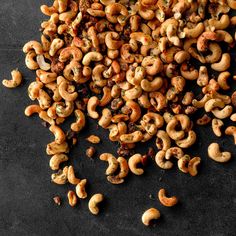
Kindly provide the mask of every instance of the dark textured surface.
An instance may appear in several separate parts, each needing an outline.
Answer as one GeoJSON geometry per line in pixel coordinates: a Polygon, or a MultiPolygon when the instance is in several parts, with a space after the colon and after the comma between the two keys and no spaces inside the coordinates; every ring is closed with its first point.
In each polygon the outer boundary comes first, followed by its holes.
{"type": "Polygon", "coordinates": [[[95,217],[89,213],[87,206],[88,200],[79,201],[78,206],[73,209],[67,205],[66,193],[72,186],[58,186],[50,183],[50,177],[51,171],[48,166],[49,157],[45,153],[45,145],[53,139],[49,131],[42,126],[38,117],[26,118],[23,112],[26,105],[32,103],[27,96],[27,85],[34,80],[34,73],[27,70],[24,65],[24,56],[21,50],[24,43],[31,39],[38,39],[40,34],[38,30],[41,20],[45,17],[40,13],[39,6],[47,0],[2,0],[0,8],[0,75],[1,79],[10,77],[10,71],[17,67],[24,73],[25,84],[16,90],[9,90],[0,86],[0,235],[131,235],[208,235],[213,236],[236,235],[236,163],[235,159],[236,153],[231,137],[221,139],[213,137],[210,127],[203,127],[197,131],[201,141],[189,152],[193,154],[199,154],[202,158],[202,163],[199,175],[194,178],[179,172],[176,167],[165,173],[151,162],[145,170],[145,175],[138,177],[133,175],[128,177],[125,184],[120,186],[113,186],[106,181],[104,172],[107,165],[96,158],[92,161],[85,157],[85,147],[90,145],[83,140],[90,133],[98,133],[102,138],[103,142],[98,145],[98,153],[107,152],[115,153],[116,147],[110,144],[107,138],[107,133],[101,129],[96,130],[96,123],[90,123],[79,139],[79,144],[70,155],[79,177],[87,178],[89,182],[88,194],[99,192],[104,193],[106,200],[99,215],[95,217]],[[207,157],[207,146],[213,140],[219,142],[227,150],[232,151],[233,160],[226,164],[219,164],[214,162],[207,157]],[[180,198],[180,204],[171,209],[161,206],[156,199],[156,193],[162,186],[180,198]],[[161,211],[162,217],[155,227],[146,228],[141,222],[141,215],[148,207],[156,207],[161,211]],[[61,207],[56,206],[52,201],[53,195],[60,195],[64,199],[61,207]],[[149,194],[153,196],[151,200],[149,194]]]}

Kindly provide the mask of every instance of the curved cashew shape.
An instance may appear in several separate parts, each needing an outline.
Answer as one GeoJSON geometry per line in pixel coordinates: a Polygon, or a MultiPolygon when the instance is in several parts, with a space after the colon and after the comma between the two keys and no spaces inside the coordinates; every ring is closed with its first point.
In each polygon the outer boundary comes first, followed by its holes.
{"type": "Polygon", "coordinates": [[[35,51],[32,50],[30,51],[26,54],[25,61],[25,65],[26,65],[28,69],[33,70],[37,70],[39,67],[38,63],[33,59],[35,58],[37,54],[36,55],[35,51]]]}
{"type": "Polygon", "coordinates": [[[203,33],[199,36],[199,37],[197,41],[197,47],[198,51],[206,51],[207,49],[208,44],[208,40],[216,40],[217,38],[217,34],[215,32],[207,31],[203,33]]]}
{"type": "Polygon", "coordinates": [[[135,154],[129,158],[128,163],[128,164],[130,171],[136,175],[142,175],[144,172],[145,171],[141,168],[137,168],[137,164],[142,163],[142,155],[140,154],[135,154]]]}
{"type": "Polygon", "coordinates": [[[222,108],[226,105],[224,103],[221,99],[215,98],[213,99],[211,99],[206,102],[204,106],[206,112],[209,112],[218,107],[221,108],[222,108]]]}
{"type": "Polygon", "coordinates": [[[225,133],[227,135],[232,135],[234,139],[234,144],[236,144],[236,127],[234,126],[230,126],[226,128],[225,133]]]}
{"type": "Polygon", "coordinates": [[[217,137],[221,137],[222,135],[220,128],[221,130],[221,128],[224,124],[222,120],[214,118],[212,121],[212,129],[214,133],[217,137]]]}
{"type": "Polygon", "coordinates": [[[59,169],[59,165],[63,162],[69,161],[68,160],[68,156],[66,154],[62,154],[62,153],[60,154],[56,154],[52,156],[50,160],[49,165],[52,170],[57,170],[59,169]]]}
{"type": "Polygon", "coordinates": [[[73,58],[73,60],[77,61],[81,61],[81,60],[83,56],[83,55],[80,49],[76,47],[70,46],[68,47],[67,47],[61,50],[59,58],[60,63],[61,62],[65,62],[72,58],[73,58]]]}
{"type": "Polygon", "coordinates": [[[127,143],[125,144],[131,143],[135,143],[141,141],[143,137],[143,135],[141,131],[134,131],[133,133],[127,134],[122,134],[120,137],[120,141],[123,143],[127,143]]]}
{"type": "Polygon", "coordinates": [[[154,220],[156,220],[160,218],[160,214],[159,210],[158,210],[154,208],[151,208],[147,210],[143,213],[142,217],[142,221],[145,226],[149,226],[151,221],[154,220]]]}
{"type": "Polygon", "coordinates": [[[131,114],[129,116],[130,122],[134,122],[133,123],[137,121],[141,116],[141,110],[139,104],[133,101],[134,100],[129,100],[127,101],[126,102],[126,106],[129,107],[127,108],[131,110],[131,114]]]}
{"type": "Polygon", "coordinates": [[[91,213],[95,215],[97,215],[99,212],[98,203],[102,202],[104,198],[102,194],[98,193],[99,194],[94,194],[90,199],[88,205],[88,207],[91,213]]]}
{"type": "Polygon", "coordinates": [[[47,71],[51,69],[51,65],[50,64],[45,62],[45,59],[43,55],[37,55],[36,60],[39,67],[41,69],[45,71],[47,71]]]}
{"type": "Polygon", "coordinates": [[[197,166],[200,164],[201,160],[201,158],[199,157],[195,157],[191,159],[188,164],[188,171],[191,176],[196,176],[198,172],[197,170],[197,166]]]}
{"type": "Polygon", "coordinates": [[[102,112],[102,115],[98,123],[101,127],[106,128],[110,125],[112,117],[112,113],[111,112],[108,108],[104,108],[102,112]]]}
{"type": "Polygon", "coordinates": [[[108,153],[104,153],[100,155],[100,160],[105,161],[107,161],[109,166],[108,167],[106,170],[106,175],[110,175],[114,174],[114,173],[117,169],[119,165],[118,161],[117,160],[112,154],[108,153]]]}
{"type": "Polygon", "coordinates": [[[226,90],[230,89],[230,87],[227,83],[227,81],[231,75],[228,71],[223,71],[225,72],[221,72],[218,77],[217,80],[218,83],[221,89],[226,90]]]}
{"type": "Polygon", "coordinates": [[[177,204],[178,202],[178,198],[176,196],[168,197],[166,195],[166,190],[164,189],[160,189],[158,193],[158,198],[161,204],[167,207],[171,207],[177,204]]]}
{"type": "Polygon", "coordinates": [[[94,97],[91,97],[88,101],[87,107],[88,113],[89,116],[94,119],[98,119],[99,117],[99,115],[97,111],[96,112],[96,107],[98,106],[100,101],[99,100],[96,96],[92,96],[94,97]]]}
{"type": "Polygon", "coordinates": [[[176,143],[179,147],[183,148],[187,148],[191,146],[195,143],[196,139],[196,134],[193,130],[189,130],[191,131],[188,131],[188,135],[185,139],[177,140],[176,143]]]}
{"type": "Polygon", "coordinates": [[[28,53],[30,50],[34,50],[37,55],[43,54],[43,50],[42,46],[39,42],[35,41],[30,41],[28,42],[24,45],[23,50],[24,53],[28,53]]]}
{"type": "Polygon", "coordinates": [[[175,158],[179,159],[184,156],[184,153],[181,148],[177,147],[172,147],[168,149],[165,154],[165,158],[168,160],[170,160],[171,157],[177,157],[175,158]]]}
{"type": "Polygon", "coordinates": [[[52,142],[47,145],[46,152],[49,155],[53,155],[63,153],[68,153],[69,151],[69,147],[67,143],[68,142],[64,142],[61,144],[59,144],[54,141],[55,142],[52,142]]]}
{"type": "Polygon", "coordinates": [[[66,136],[62,129],[59,127],[55,125],[51,125],[53,126],[50,126],[49,130],[54,134],[55,138],[55,142],[59,144],[61,144],[66,140],[66,136]]]}
{"type": "Polygon", "coordinates": [[[169,135],[163,130],[158,130],[157,132],[156,145],[158,149],[166,151],[167,150],[171,147],[171,141],[169,135]]]}
{"type": "Polygon", "coordinates": [[[146,56],[148,57],[144,57],[143,61],[142,59],[142,64],[140,65],[146,69],[146,73],[153,76],[162,71],[163,67],[163,64],[160,58],[151,56],[146,56]]]}
{"type": "Polygon", "coordinates": [[[17,70],[13,70],[11,73],[12,79],[10,80],[3,80],[2,83],[5,87],[10,88],[15,88],[17,87],[21,84],[22,80],[22,74],[16,69],[17,70]]]}
{"type": "Polygon", "coordinates": [[[24,113],[25,113],[25,115],[29,117],[30,116],[36,113],[40,114],[41,111],[43,111],[41,107],[38,105],[30,105],[28,106],[27,106],[24,113]]]}
{"type": "Polygon", "coordinates": [[[181,130],[177,131],[175,128],[179,123],[179,122],[176,118],[172,118],[174,119],[171,119],[168,123],[166,127],[166,131],[170,138],[174,140],[179,140],[183,139],[185,134],[183,130],[181,130]]]}
{"type": "Polygon", "coordinates": [[[76,121],[75,122],[71,124],[71,130],[75,132],[78,132],[84,128],[86,121],[86,119],[84,113],[80,110],[78,109],[74,111],[76,119],[76,121]]]}
{"type": "Polygon", "coordinates": [[[72,207],[74,207],[77,203],[77,198],[75,192],[70,190],[67,195],[69,205],[72,207]]]}
{"type": "Polygon", "coordinates": [[[89,66],[92,61],[93,61],[97,62],[102,60],[103,58],[102,54],[98,52],[88,52],[88,53],[84,55],[82,62],[83,65],[88,66],[89,66]]]}
{"type": "Polygon", "coordinates": [[[67,175],[68,181],[70,184],[77,185],[80,183],[80,179],[76,178],[75,175],[73,166],[69,166],[68,170],[68,174],[67,175]]]}
{"type": "Polygon", "coordinates": [[[183,172],[184,173],[188,173],[189,169],[188,171],[188,167],[186,167],[186,164],[190,161],[190,157],[189,155],[185,155],[179,159],[178,158],[178,162],[177,162],[179,170],[183,172]]]}
{"type": "Polygon", "coordinates": [[[53,57],[58,51],[60,49],[64,46],[64,41],[62,39],[56,38],[54,39],[53,39],[52,43],[51,43],[49,51],[49,55],[53,57]]]}
{"type": "Polygon", "coordinates": [[[222,152],[221,153],[220,148],[218,143],[211,143],[208,147],[208,156],[212,159],[217,162],[223,163],[229,161],[231,158],[231,153],[229,152],[222,152]]]}
{"type": "Polygon", "coordinates": [[[158,152],[157,153],[155,157],[155,161],[158,166],[163,169],[171,169],[173,167],[173,163],[169,161],[168,162],[165,158],[166,151],[164,150],[162,150],[158,152]]]}
{"type": "Polygon", "coordinates": [[[77,96],[78,98],[78,94],[77,92],[69,93],[68,90],[69,84],[67,82],[63,81],[59,84],[58,90],[59,88],[59,93],[64,100],[67,101],[71,102],[75,100],[76,100],[77,96]]]}
{"type": "Polygon", "coordinates": [[[163,79],[161,77],[157,77],[150,82],[149,80],[145,79],[144,78],[141,82],[141,87],[144,91],[149,92],[158,91],[156,90],[160,89],[163,84],[163,79]]]}
{"type": "Polygon", "coordinates": [[[230,105],[225,106],[223,109],[219,110],[218,108],[216,108],[211,111],[214,115],[216,118],[220,119],[224,119],[228,117],[232,114],[233,110],[233,107],[230,105]]]}
{"type": "Polygon", "coordinates": [[[223,54],[222,55],[221,60],[219,62],[211,64],[211,68],[216,71],[223,72],[221,71],[225,71],[230,67],[231,57],[229,53],[225,53],[223,54]]]}
{"type": "Polygon", "coordinates": [[[142,32],[134,32],[130,34],[130,38],[141,43],[142,43],[142,45],[146,46],[151,44],[152,42],[152,37],[149,35],[142,32]]]}
{"type": "Polygon", "coordinates": [[[87,179],[82,179],[76,186],[76,194],[78,197],[79,198],[83,199],[87,198],[87,194],[85,188],[86,183],[87,185],[87,179]]]}
{"type": "Polygon", "coordinates": [[[119,34],[116,32],[108,32],[105,37],[105,43],[108,49],[115,50],[119,49],[122,45],[122,41],[118,40],[119,38],[119,34]]]}
{"type": "Polygon", "coordinates": [[[62,104],[56,104],[56,113],[59,117],[63,117],[64,118],[70,116],[73,112],[74,108],[74,104],[73,102],[65,101],[65,105],[64,103],[62,104]]]}
{"type": "Polygon", "coordinates": [[[119,15],[123,16],[124,18],[128,16],[129,14],[129,13],[125,6],[119,3],[110,3],[110,4],[106,6],[105,11],[107,20],[112,23],[116,24],[120,18],[119,16],[117,18],[117,15],[119,15]]]}
{"type": "Polygon", "coordinates": [[[59,170],[58,172],[51,175],[51,181],[56,184],[61,185],[63,185],[67,183],[67,176],[68,170],[68,166],[65,166],[63,170],[59,170]]]}

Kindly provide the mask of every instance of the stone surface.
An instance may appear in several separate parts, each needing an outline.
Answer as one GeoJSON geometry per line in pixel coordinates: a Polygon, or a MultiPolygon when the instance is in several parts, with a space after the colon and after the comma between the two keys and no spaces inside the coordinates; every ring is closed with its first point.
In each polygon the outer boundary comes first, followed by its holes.
{"type": "MultiPolygon", "coordinates": [[[[165,172],[158,168],[152,160],[145,169],[145,174],[141,176],[130,175],[123,186],[114,186],[107,182],[104,173],[107,164],[98,160],[98,156],[91,160],[85,156],[85,149],[91,145],[83,139],[94,132],[102,138],[102,143],[96,146],[97,153],[110,152],[115,154],[116,146],[109,143],[106,130],[96,129],[95,122],[90,122],[79,138],[79,143],[70,155],[72,161],[79,177],[89,179],[88,195],[99,192],[103,193],[106,199],[100,214],[96,217],[90,214],[87,207],[88,199],[79,201],[78,206],[73,209],[67,203],[66,194],[69,189],[74,189],[71,185],[59,186],[50,183],[51,171],[48,166],[49,157],[45,153],[45,145],[54,138],[49,131],[41,125],[40,121],[37,117],[29,118],[24,117],[24,108],[32,102],[27,96],[27,85],[34,80],[34,73],[27,70],[24,65],[24,56],[21,49],[25,42],[32,39],[38,39],[40,35],[38,31],[41,20],[45,18],[40,12],[39,8],[41,4],[52,1],[40,0],[1,0],[0,15],[0,78],[10,78],[10,71],[17,67],[24,73],[25,84],[16,90],[9,90],[0,86],[0,226],[0,235],[122,235],[149,235],[186,236],[190,235],[215,236],[236,235],[236,174],[235,148],[231,137],[221,138],[214,137],[210,127],[198,129],[199,143],[188,152],[194,155],[201,155],[202,163],[198,176],[194,178],[179,172],[176,167],[169,171],[165,172]],[[213,140],[219,142],[226,150],[230,150],[233,155],[232,161],[226,164],[215,163],[207,157],[207,147],[213,140]],[[156,198],[157,192],[162,187],[166,188],[169,193],[178,196],[181,203],[172,209],[160,205],[156,198]],[[141,222],[141,215],[149,207],[156,207],[161,211],[162,217],[155,227],[146,228],[141,222]],[[55,195],[61,196],[63,201],[60,207],[55,205],[52,199],[55,195]]],[[[143,144],[140,152],[144,153],[148,146],[143,144]]]]}

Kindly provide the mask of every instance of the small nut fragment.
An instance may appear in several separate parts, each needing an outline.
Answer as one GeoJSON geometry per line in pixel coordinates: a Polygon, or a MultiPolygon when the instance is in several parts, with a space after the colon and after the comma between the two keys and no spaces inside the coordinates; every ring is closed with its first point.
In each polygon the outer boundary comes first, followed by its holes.
{"type": "Polygon", "coordinates": [[[160,202],[161,202],[161,204],[167,207],[171,207],[177,204],[178,200],[179,199],[175,196],[170,197],[166,197],[166,190],[164,189],[160,189],[158,193],[158,197],[160,202]]]}
{"type": "Polygon", "coordinates": [[[160,218],[160,214],[159,210],[158,210],[155,208],[151,208],[147,210],[143,213],[142,217],[142,221],[145,226],[149,226],[152,220],[156,220],[160,218]]]}
{"type": "Polygon", "coordinates": [[[53,199],[53,201],[54,201],[56,205],[60,206],[61,204],[61,198],[59,196],[55,196],[53,199]]]}
{"type": "Polygon", "coordinates": [[[100,138],[98,136],[94,135],[90,135],[86,140],[90,142],[91,143],[96,144],[100,143],[100,138]]]}
{"type": "Polygon", "coordinates": [[[74,191],[70,190],[67,195],[69,204],[72,208],[73,207],[77,204],[77,199],[76,195],[74,191]]]}
{"type": "Polygon", "coordinates": [[[99,212],[98,203],[102,202],[104,198],[102,194],[98,193],[99,194],[94,194],[90,199],[88,205],[88,207],[91,213],[95,215],[97,215],[99,212]]]}
{"type": "Polygon", "coordinates": [[[94,147],[90,146],[91,147],[87,148],[86,152],[86,156],[90,158],[92,158],[94,155],[96,151],[94,147]]]}

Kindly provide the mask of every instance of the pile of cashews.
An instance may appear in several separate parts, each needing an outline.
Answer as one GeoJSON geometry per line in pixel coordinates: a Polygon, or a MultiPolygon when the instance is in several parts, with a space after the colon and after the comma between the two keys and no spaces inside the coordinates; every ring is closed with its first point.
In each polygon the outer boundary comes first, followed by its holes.
{"type": "MultiPolygon", "coordinates": [[[[236,8],[236,0],[141,0],[135,1],[119,0],[54,0],[52,6],[41,5],[41,12],[50,18],[41,24],[41,42],[31,41],[24,45],[23,51],[26,55],[25,63],[28,68],[36,71],[36,80],[29,85],[28,94],[30,99],[39,103],[30,105],[25,110],[25,115],[30,116],[37,113],[41,119],[48,123],[55,140],[47,145],[46,152],[51,158],[49,164],[52,170],[57,172],[52,174],[51,181],[59,185],[69,183],[75,186],[75,191],[68,191],[68,201],[71,206],[75,206],[78,198],[85,199],[87,195],[85,188],[87,179],[78,179],[75,175],[73,166],[60,166],[68,160],[69,147],[67,136],[60,126],[69,116],[74,116],[75,120],[71,125],[71,130],[77,134],[86,126],[86,112],[89,117],[98,121],[98,125],[109,131],[109,140],[117,142],[129,149],[134,149],[137,143],[143,143],[155,138],[157,150],[155,158],[156,165],[163,169],[171,169],[174,164],[171,159],[176,158],[178,167],[181,172],[196,176],[198,172],[197,168],[201,161],[200,157],[192,157],[184,152],[196,142],[197,136],[194,130],[194,125],[206,125],[212,122],[213,133],[218,137],[222,136],[223,119],[229,118],[235,123],[236,92],[231,96],[220,93],[230,89],[228,81],[236,79],[229,71],[231,60],[230,52],[221,48],[233,48],[235,44],[236,34],[232,36],[228,31],[236,26],[236,16],[230,17],[229,13],[236,8]],[[194,123],[190,117],[200,108],[205,114],[194,123]],[[77,91],[86,84],[92,95],[88,98],[77,91]],[[201,94],[194,94],[189,84],[193,84],[201,89],[201,94]],[[133,130],[129,130],[129,124],[133,126],[133,130]],[[216,76],[210,76],[213,72],[216,76]]],[[[113,184],[122,184],[129,171],[136,175],[141,175],[145,172],[142,166],[144,157],[138,152],[127,159],[122,156],[116,157],[110,153],[100,154],[100,160],[108,162],[108,167],[105,172],[108,181],[113,184]]],[[[208,156],[216,162],[225,162],[230,160],[231,152],[221,152],[219,144],[213,142],[208,149],[208,156]]],[[[12,74],[12,80],[3,80],[4,86],[11,88],[19,86],[22,80],[21,74],[16,69],[12,74]]],[[[103,200],[103,194],[96,194],[89,200],[89,209],[94,214],[98,214],[99,210],[97,204],[103,200]]],[[[158,219],[160,215],[159,211],[152,208],[143,214],[142,222],[148,226],[151,219],[158,219]]],[[[236,145],[236,126],[230,126],[224,130],[226,135],[232,135],[236,145]]]]}

